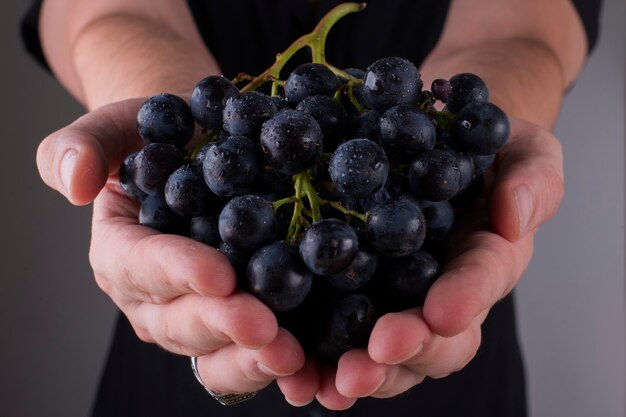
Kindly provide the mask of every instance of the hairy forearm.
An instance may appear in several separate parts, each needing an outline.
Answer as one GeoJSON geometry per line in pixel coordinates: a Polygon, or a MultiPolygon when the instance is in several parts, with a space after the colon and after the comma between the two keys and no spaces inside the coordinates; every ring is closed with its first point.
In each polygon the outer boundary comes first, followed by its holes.
{"type": "Polygon", "coordinates": [[[484,79],[490,89],[490,100],[502,107],[509,114],[533,122],[548,129],[552,128],[558,115],[563,93],[567,87],[559,61],[549,48],[537,41],[526,39],[505,39],[491,42],[474,48],[461,50],[438,56],[434,59],[426,59],[420,71],[428,87],[434,78],[448,78],[460,72],[472,72],[484,79]]]}
{"type": "Polygon", "coordinates": [[[138,17],[125,15],[111,15],[96,20],[83,28],[76,38],[72,46],[71,55],[75,75],[81,90],[73,92],[89,110],[108,103],[128,98],[148,96],[161,92],[188,95],[197,81],[207,75],[219,73],[219,67],[206,49],[153,22],[138,17]]]}

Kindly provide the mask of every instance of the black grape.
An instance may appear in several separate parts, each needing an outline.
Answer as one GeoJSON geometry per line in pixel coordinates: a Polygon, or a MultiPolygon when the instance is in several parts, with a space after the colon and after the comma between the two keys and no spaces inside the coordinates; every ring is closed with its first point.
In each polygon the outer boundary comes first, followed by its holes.
{"type": "Polygon", "coordinates": [[[382,144],[382,139],[379,124],[379,119],[381,115],[379,112],[372,110],[361,113],[352,123],[349,130],[349,137],[356,138],[367,138],[379,144],[382,144]]]}
{"type": "Polygon", "coordinates": [[[320,127],[313,117],[306,113],[293,110],[285,109],[263,124],[260,137],[260,142],[267,161],[272,167],[281,173],[291,175],[296,174],[313,166],[319,161],[323,147],[323,135],[320,127]]]}
{"type": "Polygon", "coordinates": [[[336,363],[342,354],[352,349],[366,348],[377,317],[374,306],[368,297],[362,294],[345,294],[336,296],[326,308],[326,311],[318,322],[317,336],[314,349],[318,358],[325,362],[336,363]]]}
{"type": "Polygon", "coordinates": [[[452,87],[449,81],[445,79],[435,79],[431,85],[431,90],[434,98],[441,101],[445,103],[452,90],[452,87]]]}
{"type": "Polygon", "coordinates": [[[410,166],[409,177],[410,182],[415,192],[420,198],[432,201],[440,201],[450,199],[461,190],[461,172],[459,166],[458,154],[453,151],[442,149],[436,149],[432,152],[423,154],[417,157],[410,166]]]}
{"type": "Polygon", "coordinates": [[[198,216],[192,218],[190,224],[190,231],[189,236],[196,241],[201,242],[213,247],[217,247],[221,240],[218,227],[218,216],[211,214],[206,214],[198,216]]]}
{"type": "Polygon", "coordinates": [[[203,165],[203,175],[207,185],[215,194],[225,197],[232,197],[249,193],[254,190],[255,184],[262,171],[262,158],[256,144],[244,136],[231,136],[222,142],[211,146],[206,153],[203,165]]]}
{"type": "Polygon", "coordinates": [[[252,91],[230,97],[225,104],[223,116],[223,128],[229,133],[234,136],[236,135],[245,136],[251,139],[257,138],[260,132],[261,127],[264,122],[273,116],[275,108],[271,100],[268,96],[256,91],[252,91]]]}
{"type": "Polygon", "coordinates": [[[407,255],[418,250],[424,242],[426,230],[424,217],[418,206],[409,200],[403,199],[399,200],[387,200],[380,203],[371,209],[367,215],[366,228],[366,234],[370,244],[379,252],[390,257],[399,257],[407,255]]]}
{"type": "Polygon", "coordinates": [[[348,116],[343,106],[338,102],[329,96],[316,95],[307,97],[297,105],[296,110],[310,114],[317,122],[322,130],[323,136],[324,150],[331,153],[345,136],[348,116]]]}
{"type": "Polygon", "coordinates": [[[147,194],[152,195],[163,195],[164,191],[165,185],[170,175],[184,163],[184,157],[181,151],[175,145],[160,143],[151,143],[140,150],[135,157],[133,167],[133,179],[138,188],[147,194]]]}
{"type": "Polygon", "coordinates": [[[119,179],[120,185],[122,189],[127,195],[136,200],[142,203],[148,195],[136,186],[133,178],[134,174],[134,160],[138,152],[134,152],[127,156],[120,166],[119,173],[119,179]]]}
{"type": "Polygon", "coordinates": [[[425,112],[413,105],[406,104],[393,107],[387,110],[379,119],[379,127],[382,140],[382,144],[385,149],[394,152],[426,152],[430,151],[434,148],[436,137],[436,128],[429,116],[425,112]]]}
{"type": "Polygon", "coordinates": [[[224,105],[229,98],[239,93],[238,89],[226,78],[222,76],[209,76],[198,82],[192,93],[190,101],[190,108],[194,118],[204,129],[217,130],[222,129],[224,105]]]}
{"type": "Polygon", "coordinates": [[[276,222],[272,206],[267,200],[255,195],[236,196],[226,204],[222,210],[219,217],[219,232],[222,240],[234,249],[242,251],[250,251],[255,250],[270,242],[275,235],[276,227],[276,222]]]}
{"type": "Polygon", "coordinates": [[[389,305],[392,311],[400,311],[415,307],[422,306],[429,290],[433,283],[440,276],[440,268],[438,262],[427,252],[421,250],[407,256],[398,258],[386,263],[385,268],[386,297],[392,304],[389,305]]]}
{"type": "Polygon", "coordinates": [[[149,98],[140,108],[137,115],[137,124],[140,136],[145,140],[151,143],[167,143],[182,148],[189,142],[193,135],[195,126],[193,117],[190,109],[186,102],[181,98],[172,94],[162,93],[149,98]]]}
{"type": "Polygon", "coordinates": [[[374,251],[367,248],[360,248],[353,260],[346,269],[338,273],[326,276],[325,277],[328,283],[334,288],[344,291],[353,291],[361,287],[366,284],[376,271],[378,263],[378,257],[374,251]]]}
{"type": "Polygon", "coordinates": [[[302,238],[299,247],[300,255],[305,265],[314,273],[320,275],[328,275],[338,273],[347,268],[354,259],[358,251],[359,241],[356,233],[353,228],[346,223],[336,219],[324,219],[315,223],[307,229],[302,238]]]}
{"type": "Polygon", "coordinates": [[[486,85],[482,79],[476,75],[471,73],[462,73],[454,76],[450,79],[451,91],[447,97],[446,102],[446,108],[453,113],[457,113],[462,110],[465,106],[469,104],[486,103],[489,98],[489,93],[486,85]]]}
{"type": "Polygon", "coordinates": [[[310,96],[317,95],[323,95],[332,96],[340,86],[340,82],[336,75],[325,65],[313,63],[307,63],[298,66],[290,74],[284,86],[286,99],[291,103],[296,104],[310,96]]]}
{"type": "Polygon", "coordinates": [[[291,310],[300,305],[310,290],[313,279],[313,273],[308,270],[300,260],[297,247],[288,244],[283,241],[277,241],[258,250],[251,258],[247,270],[247,289],[273,311],[280,312],[291,310]]]}
{"type": "Polygon", "coordinates": [[[506,142],[510,134],[510,124],[507,116],[499,107],[491,103],[477,103],[466,106],[458,115],[452,127],[452,134],[457,142],[463,149],[472,154],[485,155],[495,154],[506,142]]]}
{"type": "Polygon", "coordinates": [[[455,216],[454,209],[448,200],[438,202],[434,202],[423,200],[420,206],[426,222],[426,237],[427,241],[441,242],[448,237],[454,224],[455,216]]]}
{"type": "Polygon", "coordinates": [[[183,218],[170,209],[163,196],[154,195],[146,198],[142,204],[139,213],[139,223],[144,226],[150,227],[163,233],[182,234],[183,236],[186,222],[183,218]]]}
{"type": "Polygon", "coordinates": [[[358,198],[367,197],[375,191],[384,186],[388,175],[389,163],[386,155],[382,147],[369,139],[357,138],[348,141],[340,145],[332,155],[329,165],[330,176],[337,189],[342,193],[358,198]]]}
{"type": "Polygon", "coordinates": [[[216,199],[215,195],[210,191],[205,182],[199,169],[194,165],[183,165],[171,174],[166,183],[164,193],[166,201],[170,208],[183,217],[193,217],[204,213],[208,211],[211,205],[216,199]]]}
{"type": "Polygon", "coordinates": [[[405,59],[396,57],[381,58],[368,67],[364,80],[364,95],[370,107],[375,110],[382,112],[393,106],[401,104],[415,104],[422,89],[423,83],[415,66],[409,61],[405,59]]]}

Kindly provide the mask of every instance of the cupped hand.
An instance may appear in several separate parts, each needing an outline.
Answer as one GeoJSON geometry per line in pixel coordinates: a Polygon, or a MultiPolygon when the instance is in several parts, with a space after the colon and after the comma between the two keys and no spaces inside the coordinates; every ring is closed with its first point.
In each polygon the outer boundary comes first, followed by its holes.
{"type": "Polygon", "coordinates": [[[519,281],[532,256],[535,231],[557,211],[563,192],[562,152],[559,142],[552,134],[533,124],[513,118],[511,139],[499,154],[495,164],[486,201],[468,211],[462,221],[466,225],[453,240],[456,242],[452,259],[446,266],[442,275],[430,289],[423,307],[385,315],[378,320],[371,335],[367,350],[356,350],[348,352],[341,357],[336,369],[322,369],[314,378],[300,373],[278,381],[282,390],[292,402],[304,404],[312,399],[311,390],[317,389],[315,396],[321,404],[330,409],[344,409],[349,407],[360,397],[388,398],[403,393],[427,377],[438,378],[444,377],[465,367],[475,355],[481,343],[481,326],[493,305],[509,293],[519,281]]]}
{"type": "Polygon", "coordinates": [[[220,392],[241,392],[261,389],[277,377],[293,374],[304,365],[304,353],[291,333],[279,331],[274,314],[253,296],[236,290],[235,273],[226,258],[215,249],[187,238],[161,233],[138,224],[138,204],[125,195],[119,184],[117,175],[121,161],[131,152],[139,149],[142,144],[136,129],[136,112],[144,100],[134,99],[108,105],[93,111],[46,138],[38,148],[37,163],[43,180],[74,204],[94,203],[90,260],[98,285],[116,304],[128,318],[139,338],[147,342],[156,343],[168,351],[187,356],[198,356],[199,372],[208,387],[220,392]]]}

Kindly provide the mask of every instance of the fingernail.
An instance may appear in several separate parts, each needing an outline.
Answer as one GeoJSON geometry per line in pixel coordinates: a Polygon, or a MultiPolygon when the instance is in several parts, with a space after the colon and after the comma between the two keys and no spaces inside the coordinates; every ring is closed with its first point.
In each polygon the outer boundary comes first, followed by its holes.
{"type": "Polygon", "coordinates": [[[259,362],[257,365],[258,369],[264,374],[273,377],[282,377],[292,375],[294,372],[285,373],[276,371],[259,362]]]}
{"type": "Polygon", "coordinates": [[[76,158],[78,154],[76,150],[70,149],[64,154],[61,164],[61,171],[60,169],[61,176],[61,180],[65,190],[69,195],[69,189],[74,168],[76,162],[76,158]]]}
{"type": "Polygon", "coordinates": [[[519,221],[520,235],[524,234],[527,230],[533,213],[533,198],[532,193],[530,189],[527,185],[522,184],[517,187],[514,192],[519,221]]]}

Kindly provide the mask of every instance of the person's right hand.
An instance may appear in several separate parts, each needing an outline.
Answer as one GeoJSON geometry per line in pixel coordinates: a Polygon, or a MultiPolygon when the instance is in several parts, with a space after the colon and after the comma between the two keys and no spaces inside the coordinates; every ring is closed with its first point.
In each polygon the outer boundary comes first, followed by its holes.
{"type": "Polygon", "coordinates": [[[144,100],[134,99],[107,105],[91,112],[46,138],[37,151],[37,164],[44,182],[61,193],[73,204],[80,205],[94,202],[90,259],[97,283],[112,299],[128,318],[139,338],[147,342],[156,343],[170,352],[188,356],[198,356],[199,373],[208,387],[219,392],[243,392],[260,390],[277,377],[293,374],[304,365],[304,352],[292,334],[278,328],[274,314],[253,296],[235,290],[236,280],[235,273],[226,258],[215,249],[187,238],[161,233],[138,224],[138,204],[125,195],[118,183],[118,172],[121,161],[130,153],[140,148],[142,144],[136,128],[136,112],[144,100]]]}

